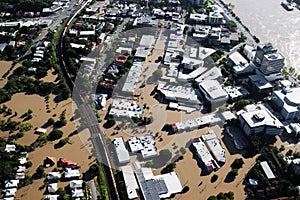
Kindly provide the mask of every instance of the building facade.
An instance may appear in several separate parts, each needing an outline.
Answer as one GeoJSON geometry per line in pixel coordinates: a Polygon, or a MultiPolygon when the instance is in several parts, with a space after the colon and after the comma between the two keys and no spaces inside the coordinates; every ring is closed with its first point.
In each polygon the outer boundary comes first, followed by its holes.
{"type": "Polygon", "coordinates": [[[273,102],[278,108],[279,109],[281,114],[285,120],[299,120],[300,118],[300,100],[299,96],[300,92],[300,88],[286,88],[280,91],[274,91],[272,94],[271,98],[273,102]]]}

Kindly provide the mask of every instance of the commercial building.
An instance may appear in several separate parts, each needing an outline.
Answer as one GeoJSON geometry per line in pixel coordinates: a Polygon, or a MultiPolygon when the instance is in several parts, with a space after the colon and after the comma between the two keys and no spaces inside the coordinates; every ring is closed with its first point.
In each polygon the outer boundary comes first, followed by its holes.
{"type": "Polygon", "coordinates": [[[199,84],[199,88],[204,95],[206,99],[209,103],[211,107],[211,110],[215,110],[216,108],[225,104],[229,98],[228,99],[228,95],[217,80],[204,80],[199,84]]]}
{"type": "Polygon", "coordinates": [[[222,74],[220,69],[216,67],[213,67],[207,71],[197,78],[194,80],[199,83],[200,83],[205,80],[214,80],[218,79],[222,77],[222,74]]]}
{"type": "Polygon", "coordinates": [[[283,66],[284,66],[284,62],[285,58],[279,53],[278,54],[277,49],[274,48],[271,43],[269,43],[262,45],[258,45],[254,58],[253,62],[258,66],[261,71],[262,72],[267,75],[269,74],[276,73],[280,72],[283,66]]]}
{"type": "Polygon", "coordinates": [[[191,131],[205,126],[218,124],[219,123],[222,121],[221,118],[213,114],[209,115],[208,115],[201,117],[192,119],[180,122],[174,123],[172,125],[172,131],[180,133],[180,132],[187,131],[191,131]]]}
{"type": "Polygon", "coordinates": [[[210,152],[213,156],[213,157],[218,163],[219,164],[225,164],[226,160],[225,155],[225,150],[221,145],[220,141],[217,136],[213,130],[209,130],[207,134],[201,136],[202,141],[203,140],[210,152]]]}
{"type": "Polygon", "coordinates": [[[237,65],[244,65],[248,63],[248,62],[239,52],[235,52],[233,53],[229,56],[229,60],[234,66],[237,65]]]}
{"type": "Polygon", "coordinates": [[[124,141],[122,137],[118,137],[113,140],[113,144],[114,144],[118,160],[119,164],[125,164],[129,162],[130,162],[130,156],[128,150],[126,149],[124,141]]]}
{"type": "Polygon", "coordinates": [[[274,103],[278,108],[279,109],[281,114],[285,120],[291,120],[295,119],[296,120],[300,119],[300,100],[299,96],[300,92],[300,88],[298,87],[296,88],[284,88],[283,90],[279,91],[274,91],[272,94],[271,98],[274,103]]]}
{"type": "Polygon", "coordinates": [[[146,48],[148,49],[153,48],[154,43],[155,41],[155,37],[152,35],[143,35],[140,41],[139,46],[142,47],[146,48]]]}
{"type": "Polygon", "coordinates": [[[257,109],[242,113],[239,115],[239,119],[242,129],[246,135],[255,134],[279,135],[282,133],[284,126],[270,111],[261,104],[253,107],[257,107],[255,108],[257,109]]]}
{"type": "Polygon", "coordinates": [[[274,53],[265,55],[264,56],[260,67],[260,71],[267,75],[275,73],[280,73],[284,65],[284,61],[285,59],[282,54],[278,53],[274,53]]]}
{"type": "MultiPolygon", "coordinates": [[[[203,24],[201,23],[206,23],[208,19],[208,15],[203,13],[202,14],[196,13],[191,13],[189,17],[189,19],[190,23],[194,23],[192,24],[196,23],[196,24],[198,23],[203,24]]],[[[193,35],[194,37],[194,34],[193,35]]]]}
{"type": "Polygon", "coordinates": [[[192,147],[195,152],[197,156],[197,159],[203,164],[204,168],[206,171],[208,173],[212,171],[216,171],[216,170],[220,169],[220,167],[216,160],[213,157],[205,142],[204,143],[203,138],[199,137],[201,138],[196,138],[192,139],[192,147]]]}
{"type": "Polygon", "coordinates": [[[127,75],[126,80],[122,88],[122,92],[125,92],[123,93],[131,95],[133,94],[137,84],[139,80],[140,75],[142,71],[142,67],[143,63],[141,62],[134,62],[129,71],[127,75]]]}
{"type": "Polygon", "coordinates": [[[271,43],[265,43],[267,44],[262,44],[257,46],[256,53],[255,52],[254,60],[253,60],[256,65],[260,66],[262,62],[264,55],[275,53],[277,52],[277,48],[276,50],[271,43]]]}
{"type": "Polygon", "coordinates": [[[224,89],[227,93],[229,97],[229,99],[233,102],[246,97],[249,95],[250,95],[250,93],[247,89],[242,86],[226,86],[228,87],[224,87],[224,89]]]}
{"type": "Polygon", "coordinates": [[[109,115],[111,115],[117,117],[128,117],[132,118],[133,117],[142,118],[143,114],[143,110],[142,105],[138,104],[134,101],[129,102],[123,99],[114,99],[114,100],[111,105],[110,112],[109,110],[109,115]]]}
{"type": "Polygon", "coordinates": [[[140,186],[140,189],[144,199],[147,200],[158,200],[166,198],[168,198],[173,194],[175,194],[181,192],[183,188],[177,175],[175,172],[154,176],[151,168],[140,168],[136,170],[136,175],[138,182],[140,186]]]}
{"type": "Polygon", "coordinates": [[[263,75],[255,74],[257,75],[253,75],[249,76],[249,86],[250,90],[254,93],[263,95],[266,94],[270,94],[272,92],[273,86],[265,79],[263,75]]]}
{"type": "Polygon", "coordinates": [[[124,180],[126,187],[127,194],[129,199],[134,199],[139,197],[138,193],[139,187],[133,171],[131,166],[125,166],[121,168],[124,180]]]}
{"type": "Polygon", "coordinates": [[[190,87],[179,86],[175,85],[168,84],[164,82],[160,82],[157,89],[159,91],[164,95],[165,99],[169,100],[170,101],[174,101],[178,102],[194,104],[198,104],[198,99],[194,89],[190,87]]]}
{"type": "Polygon", "coordinates": [[[128,140],[128,144],[131,151],[131,152],[136,153],[141,153],[143,159],[149,159],[154,157],[158,155],[157,150],[155,146],[155,140],[153,136],[151,135],[144,135],[146,136],[142,136],[139,138],[135,136],[133,136],[128,140]]]}

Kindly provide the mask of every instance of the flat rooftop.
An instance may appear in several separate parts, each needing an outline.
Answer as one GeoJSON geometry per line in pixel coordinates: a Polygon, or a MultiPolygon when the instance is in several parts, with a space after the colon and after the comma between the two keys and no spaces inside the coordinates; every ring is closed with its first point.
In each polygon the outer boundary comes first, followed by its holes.
{"type": "Polygon", "coordinates": [[[199,85],[201,90],[205,92],[209,100],[215,100],[223,98],[228,98],[228,95],[226,91],[225,91],[217,80],[203,80],[199,85]]]}
{"type": "Polygon", "coordinates": [[[249,127],[253,128],[266,125],[267,126],[275,127],[279,128],[283,127],[283,125],[269,110],[265,108],[261,108],[253,111],[242,113],[241,116],[249,126],[249,127]]]}
{"type": "Polygon", "coordinates": [[[127,194],[129,199],[139,198],[138,197],[138,192],[137,194],[138,188],[139,190],[138,184],[133,171],[131,166],[125,166],[121,168],[125,183],[126,187],[127,194]]]}
{"type": "Polygon", "coordinates": [[[142,105],[138,104],[134,101],[130,101],[130,102],[123,99],[114,99],[114,100],[111,105],[111,110],[110,108],[109,114],[114,116],[121,117],[121,116],[126,117],[134,117],[141,118],[143,114],[143,110],[142,105]]]}
{"type": "Polygon", "coordinates": [[[260,163],[261,166],[268,179],[271,179],[276,178],[274,174],[268,164],[267,161],[264,161],[260,163]]]}
{"type": "Polygon", "coordinates": [[[118,137],[113,140],[113,143],[115,147],[119,163],[121,163],[121,164],[130,162],[130,156],[128,150],[126,148],[122,137],[118,137]]]}

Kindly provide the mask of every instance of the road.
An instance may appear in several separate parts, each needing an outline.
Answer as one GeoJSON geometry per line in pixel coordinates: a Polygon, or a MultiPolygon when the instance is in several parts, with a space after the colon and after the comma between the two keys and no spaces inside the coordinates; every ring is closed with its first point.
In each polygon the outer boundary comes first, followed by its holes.
{"type": "MultiPolygon", "coordinates": [[[[120,199],[117,189],[115,178],[113,162],[110,159],[111,155],[108,150],[104,134],[101,130],[91,104],[87,102],[80,92],[79,88],[77,88],[71,77],[63,60],[62,49],[63,43],[63,39],[66,33],[68,26],[71,22],[76,16],[87,4],[86,1],[82,6],[73,16],[69,18],[68,22],[65,23],[59,38],[57,45],[57,58],[58,56],[60,66],[66,81],[71,90],[73,90],[73,100],[77,105],[81,114],[81,117],[86,120],[91,136],[91,138],[94,148],[95,152],[95,156],[100,162],[104,171],[105,177],[106,182],[108,191],[109,199],[116,200],[120,199]]],[[[95,200],[98,198],[93,196],[95,200]]],[[[93,187],[92,190],[96,190],[93,187]]]]}
{"type": "MultiPolygon", "coordinates": [[[[41,43],[45,38],[49,31],[54,31],[56,30],[58,26],[62,24],[64,20],[71,16],[76,10],[76,4],[77,0],[71,0],[68,9],[63,8],[63,9],[59,11],[52,15],[46,17],[42,17],[30,18],[30,21],[47,20],[52,20],[52,22],[49,27],[42,29],[42,30],[38,37],[32,41],[33,46],[37,46],[41,45],[41,43]]],[[[21,60],[31,54],[31,49],[30,49],[19,59],[21,60]]],[[[77,7],[77,9],[82,9],[84,6],[80,7],[77,7]]]]}

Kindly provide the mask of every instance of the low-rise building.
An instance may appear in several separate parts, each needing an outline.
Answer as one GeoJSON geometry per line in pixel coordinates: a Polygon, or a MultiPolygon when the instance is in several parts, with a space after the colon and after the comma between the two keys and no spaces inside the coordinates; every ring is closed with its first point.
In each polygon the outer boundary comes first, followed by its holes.
{"type": "Polygon", "coordinates": [[[17,188],[19,183],[19,180],[5,180],[4,185],[5,183],[5,188],[17,188]]]}
{"type": "Polygon", "coordinates": [[[130,69],[128,73],[124,84],[122,88],[122,92],[124,92],[126,94],[132,95],[134,92],[140,77],[140,75],[142,71],[142,67],[143,63],[141,62],[134,62],[130,69]]]}
{"type": "Polygon", "coordinates": [[[202,141],[203,140],[210,152],[213,156],[216,161],[220,164],[225,164],[226,160],[225,154],[225,150],[222,146],[219,139],[218,138],[216,134],[213,130],[209,130],[207,134],[201,136],[202,141]]]}
{"type": "Polygon", "coordinates": [[[196,13],[191,13],[189,17],[190,24],[191,23],[198,23],[203,24],[201,23],[206,23],[208,19],[208,15],[203,13],[202,14],[196,13]]]}
{"type": "Polygon", "coordinates": [[[48,195],[44,198],[47,200],[58,200],[60,196],[61,195],[48,195]]]}
{"type": "Polygon", "coordinates": [[[127,194],[129,199],[134,199],[139,197],[138,193],[139,187],[133,171],[131,166],[125,166],[121,168],[124,180],[126,187],[127,194]]]}
{"type": "Polygon", "coordinates": [[[118,137],[113,140],[113,144],[114,144],[118,160],[119,163],[121,164],[125,164],[129,162],[130,162],[130,156],[128,150],[126,149],[124,141],[122,137],[118,137]]]}
{"type": "Polygon", "coordinates": [[[168,101],[173,101],[185,103],[198,104],[198,98],[196,94],[194,89],[190,87],[191,88],[187,87],[174,85],[168,84],[164,82],[160,82],[157,89],[164,95],[165,99],[170,100],[168,101]]]}
{"type": "Polygon", "coordinates": [[[57,191],[58,187],[57,188],[57,183],[50,183],[49,185],[48,183],[47,190],[49,193],[55,193],[57,191]]]}
{"type": "Polygon", "coordinates": [[[212,67],[212,68],[208,70],[200,76],[194,80],[197,82],[200,83],[203,81],[208,80],[217,80],[221,78],[222,76],[221,70],[220,69],[216,67],[212,67]]]}
{"type": "Polygon", "coordinates": [[[223,15],[219,12],[215,11],[216,12],[210,12],[208,18],[208,23],[212,25],[220,25],[225,23],[223,15]]]}
{"type": "Polygon", "coordinates": [[[175,123],[172,124],[172,130],[173,132],[177,132],[190,131],[206,126],[213,125],[220,123],[222,121],[219,116],[217,116],[213,114],[209,115],[208,115],[201,117],[188,120],[175,123]]]}
{"type": "Polygon", "coordinates": [[[224,89],[227,93],[231,101],[233,101],[233,102],[246,97],[249,95],[250,95],[250,93],[247,89],[242,86],[226,86],[228,87],[224,87],[224,89]]]}
{"type": "Polygon", "coordinates": [[[111,115],[117,117],[130,117],[130,118],[134,117],[138,118],[142,118],[143,114],[143,110],[142,105],[138,104],[134,101],[129,102],[123,99],[114,99],[114,100],[111,105],[110,112],[109,110],[109,115],[111,115]]]}
{"type": "Polygon", "coordinates": [[[64,178],[69,179],[76,179],[80,177],[80,173],[79,170],[76,169],[66,168],[66,171],[64,173],[64,178]]]}
{"type": "Polygon", "coordinates": [[[6,188],[8,189],[4,189],[3,192],[5,197],[14,197],[17,190],[17,188],[6,188]]]}
{"type": "Polygon", "coordinates": [[[75,199],[84,197],[84,194],[82,189],[74,188],[76,189],[72,189],[72,195],[71,193],[72,198],[74,198],[75,199]]]}
{"type": "Polygon", "coordinates": [[[10,152],[15,152],[16,150],[16,146],[14,145],[6,144],[5,151],[9,153],[10,152]]]}
{"type": "Polygon", "coordinates": [[[71,180],[70,183],[70,187],[71,189],[78,188],[82,188],[83,180],[71,180]]]}
{"type": "Polygon", "coordinates": [[[255,134],[279,135],[282,133],[284,126],[269,110],[262,105],[258,105],[255,110],[244,112],[239,115],[239,119],[242,129],[246,135],[255,134]]]}
{"type": "Polygon", "coordinates": [[[193,139],[192,140],[192,147],[193,147],[195,152],[197,155],[197,160],[198,158],[203,165],[204,165],[206,172],[210,172],[212,171],[217,170],[221,167],[218,164],[213,158],[206,145],[205,144],[201,139],[202,138],[195,138],[193,139]]]}
{"type": "Polygon", "coordinates": [[[149,49],[153,48],[153,46],[155,42],[155,37],[152,35],[143,35],[140,41],[139,46],[142,47],[149,49]]]}
{"type": "Polygon", "coordinates": [[[296,175],[300,175],[300,158],[296,158],[298,159],[293,159],[290,163],[290,165],[296,175]]]}
{"type": "Polygon", "coordinates": [[[141,192],[145,200],[157,200],[161,199],[168,198],[173,194],[179,193],[181,192],[183,188],[177,175],[175,172],[154,176],[151,168],[138,168],[136,172],[136,176],[139,183],[141,192]]]}
{"type": "Polygon", "coordinates": [[[158,155],[157,150],[155,146],[155,140],[153,136],[151,135],[144,135],[146,136],[142,136],[139,138],[135,136],[133,136],[128,140],[128,144],[131,151],[131,152],[136,153],[141,153],[143,159],[149,159],[154,157],[158,155]]]}
{"type": "Polygon", "coordinates": [[[264,172],[268,179],[272,179],[276,178],[268,163],[266,162],[268,161],[264,161],[260,163],[261,166],[264,172]]]}
{"type": "Polygon", "coordinates": [[[49,180],[60,179],[60,176],[61,178],[60,172],[50,172],[46,175],[46,179],[49,180]]]}

